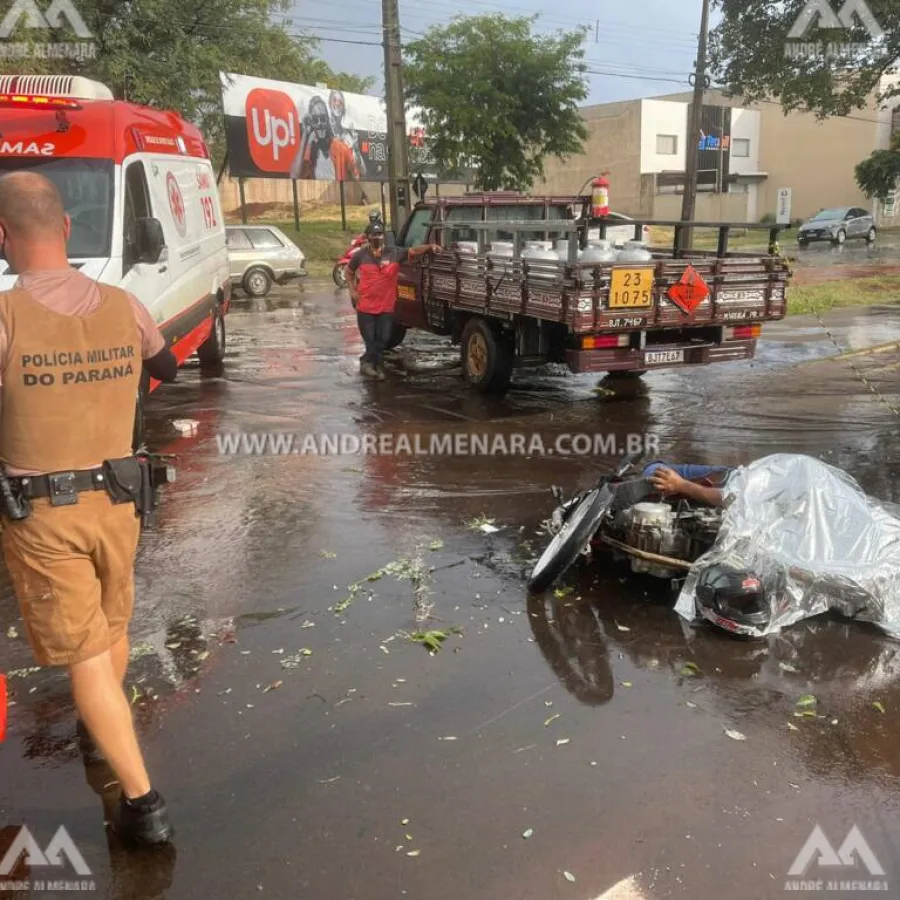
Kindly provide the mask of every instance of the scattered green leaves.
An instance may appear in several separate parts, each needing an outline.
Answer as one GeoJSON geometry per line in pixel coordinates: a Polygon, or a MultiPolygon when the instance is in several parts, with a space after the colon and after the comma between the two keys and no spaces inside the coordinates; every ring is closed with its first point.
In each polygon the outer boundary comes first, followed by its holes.
{"type": "Polygon", "coordinates": [[[685,663],[680,672],[680,675],[684,677],[694,677],[702,672],[695,663],[691,662],[685,663]]]}
{"type": "Polygon", "coordinates": [[[568,596],[574,592],[574,588],[570,587],[564,588],[559,588],[554,591],[554,596],[558,599],[563,599],[568,596]]]}
{"type": "Polygon", "coordinates": [[[797,708],[813,708],[817,706],[818,702],[817,698],[814,695],[808,694],[801,697],[796,704],[797,708]]]}
{"type": "Polygon", "coordinates": [[[547,719],[544,723],[544,726],[547,727],[555,720],[560,718],[560,714],[555,714],[547,719]]]}
{"type": "Polygon", "coordinates": [[[410,634],[407,638],[412,642],[421,643],[428,649],[430,653],[435,654],[440,651],[443,642],[449,638],[451,634],[462,635],[462,629],[454,627],[446,631],[440,630],[432,630],[410,634]]]}
{"type": "Polygon", "coordinates": [[[431,551],[438,551],[444,548],[444,542],[440,539],[435,539],[437,540],[432,541],[429,546],[431,551]]]}
{"type": "Polygon", "coordinates": [[[321,553],[322,557],[329,559],[337,559],[337,554],[332,552],[323,550],[321,553]]]}
{"type": "Polygon", "coordinates": [[[883,705],[879,702],[875,702],[874,701],[873,706],[875,709],[883,714],[885,714],[885,709],[883,705]]]}

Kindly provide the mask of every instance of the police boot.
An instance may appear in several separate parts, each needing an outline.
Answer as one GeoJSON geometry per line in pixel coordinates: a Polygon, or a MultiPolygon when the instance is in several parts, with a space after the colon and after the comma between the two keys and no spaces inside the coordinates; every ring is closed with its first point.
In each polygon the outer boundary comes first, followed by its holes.
{"type": "Polygon", "coordinates": [[[167,843],[174,835],[174,830],[169,820],[166,802],[158,792],[152,789],[149,794],[135,800],[127,800],[124,795],[120,799],[112,821],[113,828],[124,844],[144,847],[167,843]]]}

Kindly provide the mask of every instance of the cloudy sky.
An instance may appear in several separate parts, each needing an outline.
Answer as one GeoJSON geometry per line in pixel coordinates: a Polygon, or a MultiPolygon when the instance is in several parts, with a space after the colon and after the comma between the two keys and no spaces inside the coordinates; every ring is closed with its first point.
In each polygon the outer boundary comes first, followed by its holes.
{"type": "MultiPolygon", "coordinates": [[[[414,40],[432,26],[448,21],[448,9],[456,9],[461,16],[498,12],[512,16],[540,14],[535,30],[548,33],[560,29],[569,30],[585,24],[592,30],[585,43],[586,58],[592,70],[588,103],[599,103],[688,90],[687,77],[694,64],[701,14],[701,0],[505,0],[454,0],[451,6],[442,0],[400,0],[401,29],[404,40],[414,40]]],[[[321,53],[334,68],[377,78],[375,93],[383,89],[383,53],[381,49],[381,0],[296,0],[289,15],[293,28],[301,28],[321,39],[321,53]]]]}

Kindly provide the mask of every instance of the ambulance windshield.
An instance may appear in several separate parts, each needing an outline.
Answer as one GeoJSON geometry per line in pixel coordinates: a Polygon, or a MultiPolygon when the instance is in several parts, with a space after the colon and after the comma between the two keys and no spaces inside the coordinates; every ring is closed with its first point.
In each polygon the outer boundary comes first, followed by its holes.
{"type": "Polygon", "coordinates": [[[58,159],[46,160],[0,158],[0,175],[15,171],[29,170],[44,175],[53,181],[61,192],[66,209],[72,221],[72,229],[68,249],[70,260],[109,257],[114,212],[113,191],[114,163],[110,160],[82,159],[58,159]]]}

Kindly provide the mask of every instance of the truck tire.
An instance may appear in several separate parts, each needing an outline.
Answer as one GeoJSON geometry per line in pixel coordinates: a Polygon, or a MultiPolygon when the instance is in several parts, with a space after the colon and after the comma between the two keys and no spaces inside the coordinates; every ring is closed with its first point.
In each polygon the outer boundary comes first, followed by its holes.
{"type": "Polygon", "coordinates": [[[406,326],[401,325],[394,323],[391,337],[387,345],[387,350],[392,350],[399,346],[404,340],[408,330],[406,326]]]}
{"type": "Polygon", "coordinates": [[[461,338],[461,350],[463,374],[467,382],[481,393],[501,394],[506,392],[512,376],[514,361],[514,348],[500,336],[482,318],[472,317],[465,326],[461,338]]]}
{"type": "Polygon", "coordinates": [[[214,365],[223,362],[225,357],[226,341],[225,319],[221,308],[217,307],[213,318],[212,329],[209,337],[197,350],[198,358],[203,365],[214,365]]]}

